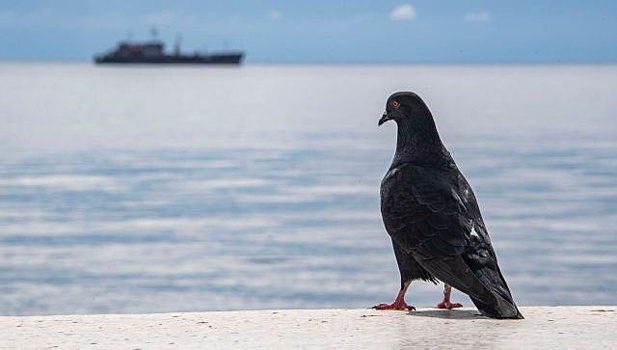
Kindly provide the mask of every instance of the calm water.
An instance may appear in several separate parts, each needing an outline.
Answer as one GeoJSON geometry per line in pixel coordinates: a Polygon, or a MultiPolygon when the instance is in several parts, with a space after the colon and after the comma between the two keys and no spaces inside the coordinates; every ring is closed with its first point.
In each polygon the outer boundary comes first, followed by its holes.
{"type": "MultiPolygon", "coordinates": [[[[398,271],[379,213],[379,183],[391,160],[395,139],[395,123],[377,127],[387,96],[396,90],[411,89],[422,95],[433,112],[445,142],[476,191],[505,274],[519,305],[612,304],[617,293],[617,101],[617,66],[248,66],[240,68],[198,68],[94,67],[87,64],[0,64],[0,274],[0,315],[185,311],[274,308],[364,307],[391,300],[398,289],[398,271]]],[[[441,296],[441,286],[418,282],[410,290],[409,301],[416,306],[433,306],[441,296]]],[[[456,299],[471,307],[467,297],[459,293],[456,299]]]]}

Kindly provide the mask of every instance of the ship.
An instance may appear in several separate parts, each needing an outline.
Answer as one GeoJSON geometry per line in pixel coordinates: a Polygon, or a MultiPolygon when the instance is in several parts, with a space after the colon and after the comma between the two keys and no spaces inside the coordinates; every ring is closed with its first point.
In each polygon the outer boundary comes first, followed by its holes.
{"type": "Polygon", "coordinates": [[[185,54],[180,51],[180,42],[178,37],[174,50],[170,53],[165,53],[165,46],[162,41],[154,39],[150,41],[140,42],[136,42],[128,40],[119,42],[116,47],[102,54],[94,55],[94,61],[97,64],[202,64],[225,65],[240,65],[244,57],[244,51],[233,51],[229,50],[206,53],[196,52],[192,54],[185,54]]]}

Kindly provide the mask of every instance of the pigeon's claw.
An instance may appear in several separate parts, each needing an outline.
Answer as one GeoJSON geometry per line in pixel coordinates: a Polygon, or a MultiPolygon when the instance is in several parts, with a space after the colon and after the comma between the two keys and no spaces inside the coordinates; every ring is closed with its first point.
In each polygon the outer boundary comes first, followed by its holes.
{"type": "Polygon", "coordinates": [[[387,304],[383,303],[378,305],[373,306],[372,308],[378,310],[395,310],[412,311],[417,309],[413,306],[407,304],[403,301],[396,301],[391,304],[387,304]]]}
{"type": "Polygon", "coordinates": [[[443,301],[439,303],[438,303],[436,307],[440,309],[449,309],[460,308],[464,306],[460,303],[453,303],[449,301],[443,301]]]}

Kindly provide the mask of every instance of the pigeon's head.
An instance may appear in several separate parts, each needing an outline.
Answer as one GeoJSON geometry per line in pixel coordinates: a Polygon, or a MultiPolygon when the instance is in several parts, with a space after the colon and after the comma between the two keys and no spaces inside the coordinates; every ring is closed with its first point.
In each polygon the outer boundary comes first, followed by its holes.
{"type": "Polygon", "coordinates": [[[386,121],[393,120],[400,124],[402,122],[410,122],[414,124],[419,124],[426,123],[427,118],[432,122],[432,116],[427,106],[418,95],[412,92],[396,92],[389,97],[386,104],[386,109],[378,123],[379,126],[386,122],[386,121]]]}

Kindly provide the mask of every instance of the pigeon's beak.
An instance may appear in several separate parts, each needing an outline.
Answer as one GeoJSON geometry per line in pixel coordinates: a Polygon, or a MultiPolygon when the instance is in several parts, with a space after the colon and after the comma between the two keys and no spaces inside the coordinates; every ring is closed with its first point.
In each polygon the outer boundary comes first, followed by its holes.
{"type": "Polygon", "coordinates": [[[378,123],[378,126],[380,126],[384,123],[392,119],[388,116],[387,110],[386,112],[385,110],[381,118],[378,123]]]}

